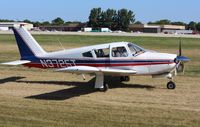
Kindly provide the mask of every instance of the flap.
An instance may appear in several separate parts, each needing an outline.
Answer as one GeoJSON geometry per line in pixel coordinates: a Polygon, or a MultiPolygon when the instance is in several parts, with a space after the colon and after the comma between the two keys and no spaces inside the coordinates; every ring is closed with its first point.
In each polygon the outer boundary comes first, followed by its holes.
{"type": "Polygon", "coordinates": [[[55,70],[57,71],[74,73],[78,72],[79,73],[94,73],[99,71],[99,69],[95,67],[85,66],[70,66],[72,67],[68,67],[55,70]]]}
{"type": "Polygon", "coordinates": [[[66,72],[73,73],[96,73],[100,72],[106,74],[115,74],[124,75],[122,74],[126,75],[130,75],[138,73],[134,70],[130,70],[118,69],[102,68],[93,67],[87,66],[73,66],[71,67],[70,67],[58,69],[56,71],[66,72]]]}

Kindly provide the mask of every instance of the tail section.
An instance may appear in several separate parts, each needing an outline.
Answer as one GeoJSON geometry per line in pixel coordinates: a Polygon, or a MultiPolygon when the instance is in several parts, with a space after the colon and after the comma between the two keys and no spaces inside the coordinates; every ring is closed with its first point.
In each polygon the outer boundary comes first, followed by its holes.
{"type": "Polygon", "coordinates": [[[46,52],[42,49],[38,43],[26,29],[22,26],[19,28],[14,27],[13,30],[16,40],[19,50],[21,57],[22,61],[24,59],[27,59],[29,57],[39,56],[45,54],[46,52]]]}

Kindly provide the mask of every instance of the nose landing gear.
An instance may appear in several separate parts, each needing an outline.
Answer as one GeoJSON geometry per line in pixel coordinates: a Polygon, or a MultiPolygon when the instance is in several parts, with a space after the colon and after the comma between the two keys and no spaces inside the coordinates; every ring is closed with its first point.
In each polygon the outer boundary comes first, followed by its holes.
{"type": "MultiPolygon", "coordinates": [[[[170,80],[167,84],[167,88],[172,90],[173,89],[177,88],[176,87],[175,83],[171,80],[173,80],[173,74],[169,73],[166,77],[170,80]]],[[[174,75],[176,75],[176,71],[175,70],[174,75]]]]}
{"type": "Polygon", "coordinates": [[[171,81],[170,80],[167,84],[167,88],[170,89],[175,89],[176,87],[175,83],[171,81]]]}

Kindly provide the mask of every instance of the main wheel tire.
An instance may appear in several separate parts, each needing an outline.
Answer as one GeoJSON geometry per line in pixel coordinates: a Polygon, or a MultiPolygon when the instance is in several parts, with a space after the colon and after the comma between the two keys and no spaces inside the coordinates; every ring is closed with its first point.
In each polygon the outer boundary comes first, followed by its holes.
{"type": "Polygon", "coordinates": [[[109,89],[108,84],[104,82],[103,86],[105,86],[103,88],[99,88],[99,91],[104,92],[105,92],[109,89]]]}
{"type": "Polygon", "coordinates": [[[175,83],[171,81],[167,83],[167,88],[170,89],[175,89],[176,87],[175,83]]]}

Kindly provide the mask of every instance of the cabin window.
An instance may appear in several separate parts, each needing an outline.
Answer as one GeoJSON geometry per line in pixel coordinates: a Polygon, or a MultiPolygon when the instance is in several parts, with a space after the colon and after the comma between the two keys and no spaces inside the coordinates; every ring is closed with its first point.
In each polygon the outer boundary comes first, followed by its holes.
{"type": "Polygon", "coordinates": [[[109,48],[105,48],[103,49],[98,49],[94,50],[97,58],[105,58],[109,57],[109,48]]]}
{"type": "Polygon", "coordinates": [[[91,51],[89,51],[81,54],[83,55],[81,56],[86,57],[93,57],[91,51]]]}
{"type": "Polygon", "coordinates": [[[128,46],[133,56],[136,56],[134,55],[139,54],[144,52],[146,51],[142,48],[138,46],[131,43],[129,43],[128,46]]]}
{"type": "Polygon", "coordinates": [[[121,46],[122,47],[116,47],[112,48],[112,57],[127,57],[128,55],[127,51],[125,47],[121,46]]]}

